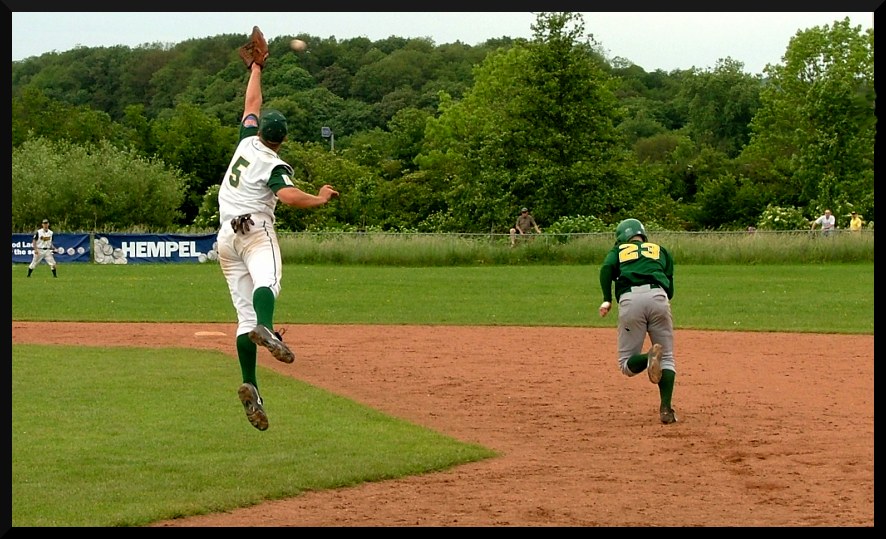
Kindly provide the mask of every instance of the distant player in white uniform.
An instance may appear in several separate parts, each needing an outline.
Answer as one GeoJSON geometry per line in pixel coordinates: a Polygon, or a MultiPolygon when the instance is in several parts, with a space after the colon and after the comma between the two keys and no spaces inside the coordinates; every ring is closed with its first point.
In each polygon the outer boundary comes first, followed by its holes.
{"type": "Polygon", "coordinates": [[[43,219],[41,228],[36,231],[33,237],[32,245],[33,249],[33,258],[28,267],[27,277],[30,277],[33,271],[40,262],[45,261],[50,267],[53,277],[57,277],[57,266],[54,255],[53,231],[49,227],[49,219],[43,219]]]}
{"type": "Polygon", "coordinates": [[[267,110],[260,114],[262,103],[261,76],[263,66],[256,62],[249,66],[250,73],[245,96],[245,105],[239,133],[240,141],[222,181],[218,197],[220,217],[220,229],[217,236],[219,260],[238,318],[236,344],[243,382],[237,391],[249,422],[261,431],[268,429],[268,421],[258,389],[256,376],[257,344],[266,347],[276,359],[285,363],[292,363],[296,357],[273,326],[275,303],[281,289],[282,265],[280,251],[274,226],[276,201],[298,208],[311,208],[323,205],[339,193],[330,186],[325,184],[315,196],[294,187],[291,177],[294,169],[278,157],[277,152],[286,137],[288,129],[285,117],[279,111],[267,110]]]}

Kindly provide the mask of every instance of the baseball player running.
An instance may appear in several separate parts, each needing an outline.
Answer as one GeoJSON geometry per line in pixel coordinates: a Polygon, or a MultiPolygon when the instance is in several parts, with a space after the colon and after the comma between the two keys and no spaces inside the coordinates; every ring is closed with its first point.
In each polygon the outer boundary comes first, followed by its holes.
{"type": "Polygon", "coordinates": [[[609,313],[612,303],[612,283],[615,283],[615,296],[618,303],[618,361],[621,372],[630,378],[646,369],[651,382],[658,385],[660,398],[660,419],[663,424],[675,423],[677,418],[671,404],[675,380],[674,337],[670,301],[674,293],[674,263],[672,257],[664,247],[649,241],[645,228],[639,220],[631,218],[618,223],[616,230],[616,243],[606,256],[600,270],[600,281],[604,299],[599,308],[600,317],[604,317],[609,313]],[[648,352],[643,353],[642,349],[647,333],[652,344],[648,352]]]}
{"type": "Polygon", "coordinates": [[[54,246],[53,239],[54,233],[49,227],[49,219],[43,219],[41,228],[36,231],[33,237],[33,258],[28,267],[27,277],[30,277],[33,271],[40,262],[45,260],[50,267],[53,277],[57,277],[57,265],[54,256],[54,246]]]}
{"type": "Polygon", "coordinates": [[[220,218],[220,229],[217,236],[220,267],[226,280],[237,315],[236,346],[243,382],[237,391],[248,420],[258,430],[267,430],[269,423],[258,388],[256,373],[257,345],[264,346],[279,362],[292,363],[296,357],[273,326],[275,303],[281,289],[282,267],[280,250],[274,226],[277,200],[297,208],[310,208],[323,205],[339,194],[330,185],[324,185],[315,196],[294,187],[291,177],[294,171],[291,166],[279,158],[277,153],[288,132],[286,119],[279,111],[267,110],[260,113],[262,105],[261,77],[264,61],[267,57],[267,46],[259,29],[254,27],[249,50],[254,52],[254,61],[247,61],[249,75],[239,135],[239,142],[222,181],[218,197],[220,218]]]}

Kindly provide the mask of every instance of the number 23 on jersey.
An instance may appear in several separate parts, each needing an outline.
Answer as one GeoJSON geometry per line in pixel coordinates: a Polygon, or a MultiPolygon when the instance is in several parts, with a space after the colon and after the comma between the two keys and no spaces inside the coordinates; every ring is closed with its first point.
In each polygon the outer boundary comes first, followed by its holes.
{"type": "Polygon", "coordinates": [[[640,244],[632,243],[621,244],[619,247],[619,262],[623,263],[639,259],[640,256],[651,259],[658,260],[660,257],[660,245],[653,243],[645,242],[640,244]]]}

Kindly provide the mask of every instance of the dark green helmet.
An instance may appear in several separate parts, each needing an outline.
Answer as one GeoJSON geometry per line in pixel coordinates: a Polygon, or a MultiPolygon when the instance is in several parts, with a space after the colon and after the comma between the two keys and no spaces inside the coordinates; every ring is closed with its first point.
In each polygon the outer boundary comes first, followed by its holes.
{"type": "Polygon", "coordinates": [[[271,109],[262,112],[259,122],[259,134],[263,140],[272,143],[278,143],[282,142],[288,133],[287,122],[285,117],[281,112],[271,109]]]}
{"type": "Polygon", "coordinates": [[[616,231],[616,238],[617,242],[622,243],[629,241],[632,236],[639,235],[646,241],[648,239],[644,225],[639,220],[631,218],[621,221],[617,226],[616,231]]]}

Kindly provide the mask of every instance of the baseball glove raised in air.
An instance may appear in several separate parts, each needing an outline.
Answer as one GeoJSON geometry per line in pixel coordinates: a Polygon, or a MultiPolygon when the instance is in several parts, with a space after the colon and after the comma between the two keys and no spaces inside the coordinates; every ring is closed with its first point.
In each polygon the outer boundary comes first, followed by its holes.
{"type": "Polygon", "coordinates": [[[254,26],[249,41],[239,48],[238,53],[248,69],[255,63],[263,68],[265,62],[269,54],[268,45],[259,27],[254,26]]]}

